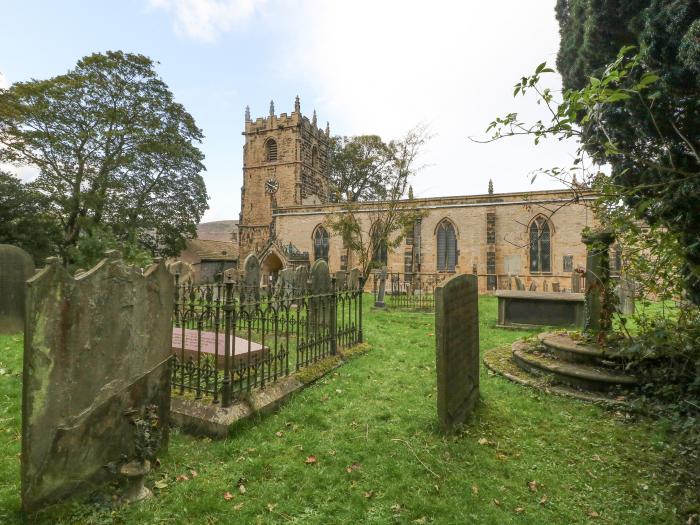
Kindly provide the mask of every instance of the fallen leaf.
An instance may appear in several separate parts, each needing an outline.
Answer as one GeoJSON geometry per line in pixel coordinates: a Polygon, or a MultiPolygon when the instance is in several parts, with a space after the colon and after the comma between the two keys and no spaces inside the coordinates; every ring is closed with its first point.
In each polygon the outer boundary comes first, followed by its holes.
{"type": "Polygon", "coordinates": [[[544,495],[540,498],[539,503],[542,505],[546,504],[548,500],[547,496],[545,495],[544,495]]]}
{"type": "Polygon", "coordinates": [[[196,470],[190,470],[190,475],[191,473],[192,478],[194,478],[198,476],[198,474],[196,470]]]}
{"type": "Polygon", "coordinates": [[[227,491],[223,495],[223,499],[227,501],[228,501],[234,498],[234,497],[232,493],[227,491]]]}
{"type": "Polygon", "coordinates": [[[500,501],[498,499],[494,499],[493,501],[494,505],[499,506],[500,506],[500,501]]]}
{"type": "Polygon", "coordinates": [[[246,489],[245,485],[241,484],[237,486],[241,495],[242,493],[242,495],[246,493],[246,489]]]}
{"type": "Polygon", "coordinates": [[[372,490],[369,490],[364,492],[364,497],[368,499],[370,499],[373,497],[374,493],[372,490]]]}
{"type": "Polygon", "coordinates": [[[346,468],[346,470],[349,474],[350,473],[360,468],[360,464],[353,462],[351,465],[346,468]]]}
{"type": "Polygon", "coordinates": [[[477,495],[479,492],[479,488],[476,484],[472,484],[471,489],[472,493],[475,495],[477,495]]]}
{"type": "Polygon", "coordinates": [[[530,491],[533,492],[537,492],[538,485],[536,481],[532,480],[534,481],[531,481],[527,482],[527,485],[530,491]]]}
{"type": "Polygon", "coordinates": [[[243,507],[244,503],[245,502],[241,502],[233,506],[233,507],[235,510],[239,510],[243,507]]]}
{"type": "Polygon", "coordinates": [[[587,512],[587,515],[592,518],[597,518],[600,516],[599,513],[593,510],[591,510],[587,512]]]}
{"type": "Polygon", "coordinates": [[[283,436],[283,432],[281,431],[279,431],[274,434],[278,437],[282,437],[283,436]]]}
{"type": "Polygon", "coordinates": [[[399,503],[395,503],[391,506],[391,510],[395,513],[399,513],[401,510],[401,506],[399,503]]]}
{"type": "Polygon", "coordinates": [[[504,461],[508,459],[506,455],[501,453],[497,453],[496,456],[497,459],[501,461],[504,461]]]}
{"type": "Polygon", "coordinates": [[[336,451],[334,450],[330,450],[328,454],[332,456],[335,456],[336,455],[336,451]]]}
{"type": "Polygon", "coordinates": [[[317,459],[316,456],[312,455],[311,455],[307,457],[305,461],[305,464],[313,464],[317,463],[317,459]]]}
{"type": "Polygon", "coordinates": [[[267,506],[268,511],[272,512],[275,508],[277,505],[278,504],[269,503],[265,506],[267,506]]]}
{"type": "Polygon", "coordinates": [[[517,507],[513,510],[517,513],[521,513],[525,511],[526,510],[522,507],[517,507]]]}
{"type": "Polygon", "coordinates": [[[168,483],[164,480],[159,480],[154,483],[154,487],[161,490],[167,487],[168,485],[168,483]]]}
{"type": "Polygon", "coordinates": [[[341,394],[342,392],[342,390],[341,389],[336,389],[335,391],[337,394],[341,394]]]}
{"type": "Polygon", "coordinates": [[[188,481],[189,479],[190,478],[186,475],[182,474],[176,477],[176,481],[188,481]]]}
{"type": "Polygon", "coordinates": [[[413,519],[413,523],[423,524],[427,523],[427,518],[424,516],[421,517],[414,520],[413,519]]]}

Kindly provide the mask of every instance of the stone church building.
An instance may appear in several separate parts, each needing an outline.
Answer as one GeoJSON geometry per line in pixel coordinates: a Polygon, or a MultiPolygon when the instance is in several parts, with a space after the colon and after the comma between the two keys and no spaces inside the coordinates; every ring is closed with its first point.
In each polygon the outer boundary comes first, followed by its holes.
{"type": "MultiPolygon", "coordinates": [[[[479,289],[483,292],[509,286],[510,276],[517,276],[528,286],[535,282],[539,291],[557,282],[562,290],[570,288],[572,271],[585,265],[586,250],[581,240],[582,229],[593,225],[594,217],[584,201],[593,199],[592,194],[576,200],[569,190],[542,191],[428,198],[406,200],[405,205],[422,211],[422,218],[416,221],[413,231],[399,248],[377,253],[378,263],[386,265],[390,272],[439,274],[474,273],[479,276],[479,289]]],[[[332,272],[354,267],[353,255],[344,246],[341,238],[333,234],[323,223],[330,214],[343,213],[344,205],[328,202],[328,182],[330,129],[319,129],[315,110],[311,119],[302,115],[298,96],[293,113],[276,115],[273,102],[268,117],[251,120],[248,107],[245,114],[243,180],[239,228],[239,262],[249,254],[256,253],[262,262],[264,274],[272,277],[282,268],[309,264],[320,257],[327,261],[332,272]]],[[[371,232],[373,212],[382,207],[382,202],[360,203],[360,215],[364,231],[371,232]]]]}

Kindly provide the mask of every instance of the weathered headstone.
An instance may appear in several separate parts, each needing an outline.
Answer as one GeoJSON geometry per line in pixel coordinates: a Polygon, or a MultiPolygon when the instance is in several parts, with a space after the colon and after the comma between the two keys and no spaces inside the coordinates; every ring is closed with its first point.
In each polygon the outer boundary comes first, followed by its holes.
{"type": "Polygon", "coordinates": [[[547,292],[549,288],[549,284],[547,280],[543,281],[543,291],[546,292],[547,292]]]}
{"type": "Polygon", "coordinates": [[[300,296],[304,295],[308,292],[309,286],[308,279],[309,281],[309,272],[307,266],[299,266],[295,271],[295,295],[300,296]]]}
{"type": "Polygon", "coordinates": [[[285,268],[279,272],[277,284],[279,288],[281,304],[286,307],[290,306],[294,296],[295,278],[295,271],[290,268],[285,268]]]}
{"type": "Polygon", "coordinates": [[[145,273],[122,262],[117,252],[111,252],[106,259],[90,270],[75,277],[71,276],[55,258],[45,268],[27,282],[27,328],[25,336],[23,381],[21,491],[23,509],[31,510],[92,487],[109,478],[108,464],[116,467],[122,459],[138,457],[137,438],[132,419],[154,405],[160,420],[165,444],[169,417],[171,366],[170,354],[173,304],[173,279],[163,263],[151,266],[145,273]]]}
{"type": "Polygon", "coordinates": [[[618,304],[618,308],[621,314],[626,315],[632,315],[635,310],[635,304],[636,286],[634,281],[628,277],[622,276],[617,286],[618,304]]]}
{"type": "Polygon", "coordinates": [[[516,276],[514,277],[516,284],[516,289],[520,291],[525,291],[525,286],[522,281],[518,276],[516,276]]]}
{"type": "Polygon", "coordinates": [[[441,426],[445,431],[464,422],[472,411],[479,397],[479,340],[478,317],[478,278],[474,275],[463,274],[455,276],[438,286],[435,291],[435,320],[438,416],[441,426]]]}
{"type": "Polygon", "coordinates": [[[167,267],[169,272],[173,275],[177,275],[179,284],[184,284],[188,282],[194,282],[194,278],[195,274],[194,268],[191,264],[181,260],[177,260],[179,261],[171,262],[167,267]]]}
{"type": "Polygon", "coordinates": [[[531,291],[533,292],[537,290],[537,283],[534,281],[532,281],[529,287],[529,291],[531,291]]]}
{"type": "Polygon", "coordinates": [[[357,268],[350,269],[348,276],[348,289],[352,290],[356,290],[359,288],[361,271],[357,268]]]}
{"type": "Polygon", "coordinates": [[[560,283],[556,282],[553,282],[552,285],[552,291],[555,292],[560,292],[560,283]]]}
{"type": "Polygon", "coordinates": [[[572,293],[580,293],[581,291],[581,275],[578,270],[571,273],[571,289],[572,293]]]}
{"type": "Polygon", "coordinates": [[[379,284],[376,301],[375,300],[374,306],[378,308],[382,308],[386,306],[384,301],[386,288],[386,282],[388,274],[387,272],[387,268],[383,267],[379,274],[379,284]]]}
{"type": "Polygon", "coordinates": [[[347,288],[347,278],[348,272],[341,270],[335,272],[336,282],[336,291],[345,291],[347,288]]]}
{"type": "Polygon", "coordinates": [[[24,330],[25,306],[25,281],[34,274],[34,264],[31,256],[21,248],[6,244],[0,244],[0,333],[13,333],[24,330]]]}
{"type": "Polygon", "coordinates": [[[327,263],[323,260],[319,259],[314,262],[311,268],[310,277],[310,288],[311,296],[309,299],[309,319],[312,326],[320,322],[325,326],[329,320],[330,310],[330,303],[328,295],[331,291],[331,279],[327,263]]]}
{"type": "Polygon", "coordinates": [[[259,260],[255,254],[249,254],[246,258],[244,263],[243,272],[240,282],[240,300],[242,305],[246,305],[247,308],[255,308],[255,306],[260,300],[260,289],[261,269],[259,260]]]}
{"type": "Polygon", "coordinates": [[[611,329],[612,311],[613,307],[610,303],[610,288],[609,248],[614,240],[614,235],[608,231],[601,231],[597,232],[591,232],[583,236],[582,241],[586,246],[587,250],[585,285],[586,316],[584,320],[584,332],[602,335],[611,329]]]}

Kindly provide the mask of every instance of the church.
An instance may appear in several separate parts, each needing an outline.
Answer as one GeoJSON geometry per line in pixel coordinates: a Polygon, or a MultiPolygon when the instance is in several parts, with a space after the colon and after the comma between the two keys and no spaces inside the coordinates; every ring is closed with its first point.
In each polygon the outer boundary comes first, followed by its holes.
{"type": "MultiPolygon", "coordinates": [[[[556,190],[410,199],[405,204],[421,211],[412,232],[397,249],[378,251],[376,264],[388,267],[389,272],[436,274],[473,273],[478,275],[480,292],[510,287],[510,277],[518,276],[523,283],[539,290],[547,289],[551,285],[562,290],[570,288],[572,271],[585,266],[586,250],[581,238],[583,228],[595,226],[593,215],[587,204],[595,198],[592,194],[574,195],[570,190],[556,190]]],[[[298,96],[292,113],[276,114],[272,101],[268,117],[251,119],[249,107],[245,113],[243,164],[243,181],[238,229],[239,262],[253,252],[259,257],[265,275],[274,277],[281,268],[312,264],[317,259],[325,259],[332,271],[351,269],[356,263],[356,257],[324,223],[329,215],[343,213],[344,204],[330,202],[328,197],[330,128],[319,128],[315,110],[311,119],[302,115],[298,96]]],[[[381,201],[361,202],[358,214],[364,230],[371,231],[373,212],[385,205],[381,201]]]]}

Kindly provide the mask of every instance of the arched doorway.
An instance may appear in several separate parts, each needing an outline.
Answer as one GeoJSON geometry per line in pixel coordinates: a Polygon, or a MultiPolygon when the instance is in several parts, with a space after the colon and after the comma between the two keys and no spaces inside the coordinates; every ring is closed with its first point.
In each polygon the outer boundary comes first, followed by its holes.
{"type": "Polygon", "coordinates": [[[278,272],[284,267],[282,261],[276,253],[270,252],[265,258],[261,266],[262,272],[263,286],[273,286],[278,276],[278,272]]]}

